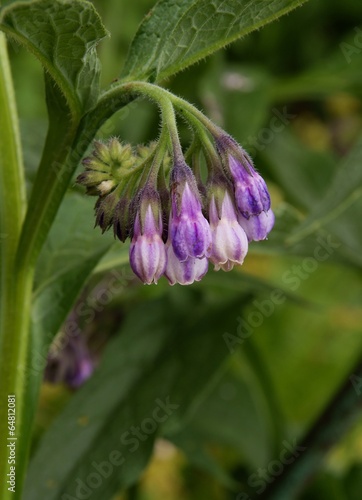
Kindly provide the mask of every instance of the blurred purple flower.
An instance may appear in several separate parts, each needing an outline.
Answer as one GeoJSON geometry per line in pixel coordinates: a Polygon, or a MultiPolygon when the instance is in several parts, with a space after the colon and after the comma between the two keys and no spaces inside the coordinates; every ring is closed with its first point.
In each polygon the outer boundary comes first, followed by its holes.
{"type": "Polygon", "coordinates": [[[47,360],[47,365],[45,371],[45,380],[52,383],[64,383],[73,388],[81,386],[92,374],[95,368],[95,364],[92,358],[84,337],[82,334],[77,334],[76,336],[62,337],[62,344],[66,341],[65,346],[57,349],[56,344],[50,349],[47,360]]]}

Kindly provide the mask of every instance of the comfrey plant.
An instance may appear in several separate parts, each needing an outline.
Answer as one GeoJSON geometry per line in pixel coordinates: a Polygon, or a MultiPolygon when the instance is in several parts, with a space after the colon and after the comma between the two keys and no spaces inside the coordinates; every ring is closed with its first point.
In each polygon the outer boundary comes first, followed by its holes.
{"type": "Polygon", "coordinates": [[[255,170],[251,158],[227,133],[218,127],[192,105],[157,86],[141,82],[133,82],[126,85],[129,91],[150,97],[160,106],[162,119],[160,139],[148,147],[140,147],[133,151],[130,145],[122,145],[115,137],[104,143],[96,142],[92,155],[83,160],[85,171],[77,177],[78,183],[86,187],[86,193],[98,197],[95,208],[97,225],[104,231],[113,227],[114,235],[122,241],[131,238],[129,258],[134,273],[146,284],[156,283],[163,274],[172,286],[176,283],[187,285],[200,280],[207,273],[209,260],[216,270],[230,271],[237,264],[242,264],[248,250],[248,242],[264,240],[274,225],[274,216],[270,206],[270,196],[264,180],[255,170]],[[175,116],[175,108],[193,130],[193,139],[185,157],[180,144],[175,116]],[[205,183],[203,179],[203,166],[207,172],[205,183]]]}
{"type": "MultiPolygon", "coordinates": [[[[101,54],[107,67],[106,43],[98,53],[99,44],[109,35],[93,3],[83,0],[0,0],[0,479],[0,500],[68,500],[112,498],[137,481],[150,457],[155,436],[162,435],[162,424],[177,411],[177,425],[168,425],[165,434],[177,443],[190,417],[230,352],[223,345],[222,332],[235,330],[235,319],[254,291],[254,277],[217,274],[214,281],[223,283],[226,298],[206,280],[196,288],[167,287],[174,284],[189,285],[202,279],[211,265],[217,270],[230,271],[244,262],[250,243],[265,240],[275,224],[267,186],[246,151],[227,133],[196,107],[167,89],[175,74],[302,4],[304,0],[158,0],[141,24],[126,54],[117,54],[124,38],[114,52],[126,62],[118,75],[114,65],[103,76],[106,86],[101,88],[101,54]],[[28,81],[18,52],[24,48],[37,58],[43,71],[44,100],[47,111],[47,133],[37,156],[22,143],[9,55],[9,43],[20,88],[28,81]],[[131,146],[122,138],[119,110],[126,111],[122,119],[134,118],[126,113],[143,98],[153,101],[161,115],[157,141],[131,146]],[[41,439],[33,431],[44,373],[47,380],[62,381],[76,389],[68,406],[41,439]],[[98,365],[84,341],[79,325],[101,329],[96,315],[117,300],[124,300],[114,316],[122,331],[104,336],[110,339],[98,365]],[[145,285],[163,281],[166,286],[140,287],[128,269],[128,248],[92,229],[91,202],[83,193],[97,197],[94,222],[104,232],[110,229],[121,243],[129,240],[129,263],[134,273],[145,285]],[[108,277],[92,295],[86,286],[90,278],[98,283],[99,275],[108,277]],[[190,143],[181,145],[180,122],[190,129],[190,143]],[[39,157],[39,164],[29,176],[25,164],[39,157]],[[55,339],[67,341],[64,349],[49,349],[55,339]],[[77,320],[65,321],[74,310],[77,320]]],[[[320,205],[313,202],[325,180],[319,178],[319,163],[313,171],[313,180],[306,179],[304,164],[295,178],[301,179],[302,193],[297,197],[294,182],[290,198],[300,201],[282,220],[285,226],[266,244],[283,253],[311,252],[314,257],[305,261],[309,270],[338,253],[338,244],[332,239],[303,242],[345,209],[354,197],[360,173],[356,155],[347,165],[358,165],[350,176],[341,168],[341,176],[320,205]],[[313,183],[310,194],[304,204],[304,189],[313,183]],[[309,206],[317,209],[302,220],[309,206]]],[[[288,96],[321,95],[321,83],[314,92],[312,78],[303,76],[302,83],[277,82],[271,93],[261,85],[251,101],[265,90],[268,99],[261,99],[264,109],[255,113],[267,117],[273,98],[278,105],[286,87],[288,96]]],[[[276,135],[290,122],[276,112],[267,131],[276,135]]],[[[143,2],[98,2],[105,11],[111,6],[137,10],[143,2]]],[[[249,313],[263,322],[269,315],[268,300],[249,313]]],[[[341,252],[338,260],[360,262],[360,252],[341,252]]],[[[287,298],[282,290],[274,289],[271,295],[279,305],[287,298]]],[[[292,478],[303,481],[309,467],[303,467],[292,478]]],[[[305,279],[296,265],[297,286],[305,279]]],[[[229,333],[238,345],[245,339],[229,333]]],[[[202,461],[215,472],[213,461],[202,461]]],[[[319,450],[310,461],[314,469],[319,450]]],[[[292,184],[289,163],[287,185],[292,184]]],[[[269,380],[263,371],[259,381],[269,380]]],[[[127,22],[127,15],[115,25],[127,22]]],[[[232,130],[226,118],[224,128],[232,130]]],[[[32,138],[33,130],[23,135],[32,138]]],[[[248,467],[255,465],[255,456],[248,467]]]]}

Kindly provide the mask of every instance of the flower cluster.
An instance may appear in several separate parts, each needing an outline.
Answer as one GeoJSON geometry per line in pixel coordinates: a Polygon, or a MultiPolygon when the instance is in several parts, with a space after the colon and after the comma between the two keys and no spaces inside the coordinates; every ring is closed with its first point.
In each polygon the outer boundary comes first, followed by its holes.
{"type": "Polygon", "coordinates": [[[92,155],[82,160],[86,170],[78,177],[78,182],[86,187],[88,194],[99,196],[96,206],[96,223],[104,231],[113,226],[115,236],[123,241],[130,236],[130,265],[141,281],[147,284],[156,283],[163,274],[172,286],[176,283],[187,285],[200,280],[206,274],[210,261],[216,270],[230,271],[236,265],[242,264],[247,253],[249,241],[264,240],[274,225],[274,216],[270,206],[270,196],[264,180],[256,171],[249,156],[230,136],[223,132],[208,142],[208,149],[202,147],[191,149],[187,163],[180,147],[171,148],[172,163],[168,154],[168,146],[161,148],[161,143],[139,148],[135,151],[128,145],[122,145],[114,138],[105,144],[96,142],[92,155]],[[207,180],[203,182],[202,167],[208,171],[207,180]]]}

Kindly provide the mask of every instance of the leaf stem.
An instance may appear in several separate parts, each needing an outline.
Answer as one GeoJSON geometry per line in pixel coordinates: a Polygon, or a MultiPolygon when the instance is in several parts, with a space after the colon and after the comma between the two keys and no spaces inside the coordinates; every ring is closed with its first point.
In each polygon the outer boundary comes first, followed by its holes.
{"type": "Polygon", "coordinates": [[[33,277],[32,270],[16,267],[15,256],[26,206],[25,185],[17,111],[5,38],[4,34],[0,34],[0,120],[2,127],[0,138],[0,206],[1,240],[0,319],[0,434],[1,438],[0,457],[0,475],[3,479],[0,489],[0,495],[3,500],[10,498],[20,498],[21,486],[24,476],[29,441],[23,435],[22,429],[24,418],[24,397],[26,382],[26,369],[29,334],[30,305],[33,277]],[[12,393],[15,397],[15,437],[21,438],[16,443],[16,493],[9,492],[6,480],[9,471],[8,454],[9,448],[7,447],[9,434],[8,423],[8,397],[12,393]]]}

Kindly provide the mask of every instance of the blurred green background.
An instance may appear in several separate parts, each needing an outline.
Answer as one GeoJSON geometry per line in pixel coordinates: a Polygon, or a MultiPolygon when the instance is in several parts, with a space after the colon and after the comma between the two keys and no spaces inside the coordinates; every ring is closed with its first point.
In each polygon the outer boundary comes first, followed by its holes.
{"type": "MultiPolygon", "coordinates": [[[[150,340],[158,324],[172,332],[174,362],[180,361],[186,380],[205,376],[204,388],[195,399],[184,425],[167,425],[154,448],[151,460],[136,487],[114,498],[146,500],[227,499],[259,497],[255,489],[247,485],[249,476],[279,457],[285,440],[301,439],[362,355],[362,289],[361,285],[362,247],[361,187],[351,199],[326,215],[308,236],[291,245],[288,238],[294,228],[319,206],[362,132],[362,3],[355,0],[340,2],[313,0],[295,11],[165,82],[165,86],[197,105],[235,137],[250,152],[270,189],[277,222],[269,241],[252,245],[243,267],[227,274],[210,271],[202,282],[186,288],[168,286],[164,278],[157,286],[145,287],[132,277],[128,266],[126,246],[115,243],[96,269],[79,301],[95,295],[118,270],[125,282],[90,322],[77,318],[94,357],[102,360],[104,346],[139,321],[146,322],[138,327],[149,329],[150,340]],[[259,305],[270,300],[273,289],[282,289],[287,299],[273,308],[230,355],[224,334],[238,335],[241,320],[252,323],[259,305]],[[311,261],[320,237],[329,237],[339,244],[324,261],[311,261]],[[192,361],[181,349],[177,358],[178,340],[191,332],[202,341],[190,345],[192,361]],[[161,313],[164,323],[147,324],[148,307],[161,313]],[[221,311],[216,322],[215,311],[221,311]],[[210,367],[205,375],[203,365],[210,367]]],[[[28,184],[30,190],[46,130],[46,112],[41,68],[31,56],[14,44],[10,48],[21,125],[28,184]]],[[[323,467],[301,495],[301,499],[360,500],[362,488],[362,423],[358,423],[327,456],[323,467]]],[[[97,229],[93,230],[92,200],[85,199],[73,185],[39,263],[38,284],[43,282],[72,257],[72,246],[82,241],[85,247],[101,240],[97,229]]],[[[118,77],[130,42],[142,18],[155,1],[98,0],[93,1],[111,35],[99,46],[104,87],[118,77]]],[[[158,111],[148,102],[138,100],[114,116],[103,128],[98,137],[117,136],[136,145],[158,137],[158,111]]],[[[37,421],[34,450],[45,431],[75,393],[64,385],[44,383],[37,421]]],[[[127,379],[127,367],[120,362],[119,369],[127,379]]],[[[102,241],[112,242],[112,234],[105,234],[102,241]]],[[[188,131],[182,128],[182,137],[187,141],[188,131]]]]}

